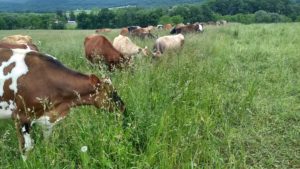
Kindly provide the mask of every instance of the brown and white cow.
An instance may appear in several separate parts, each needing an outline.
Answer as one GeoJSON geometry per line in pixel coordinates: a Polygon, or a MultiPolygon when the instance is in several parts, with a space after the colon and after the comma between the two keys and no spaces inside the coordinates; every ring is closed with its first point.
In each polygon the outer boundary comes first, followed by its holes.
{"type": "Polygon", "coordinates": [[[28,48],[35,51],[39,51],[36,45],[28,43],[29,44],[12,44],[4,42],[1,42],[0,40],[0,48],[4,48],[15,49],[26,49],[28,48]]]}
{"type": "Polygon", "coordinates": [[[122,64],[128,61],[118,50],[114,48],[110,41],[105,37],[101,35],[94,34],[86,37],[84,43],[85,49],[85,53],[86,57],[90,62],[95,63],[99,63],[99,61],[102,61],[108,66],[109,70],[113,70],[114,67],[118,68],[122,68],[122,64]]]}
{"type": "Polygon", "coordinates": [[[165,52],[165,51],[170,50],[178,49],[182,47],[184,43],[184,36],[182,34],[178,34],[176,35],[170,35],[161,37],[156,40],[154,47],[154,56],[159,57],[165,52]]]}
{"type": "Polygon", "coordinates": [[[96,31],[94,32],[98,33],[102,33],[111,32],[112,30],[108,28],[104,28],[102,29],[96,29],[96,31]]]}
{"type": "Polygon", "coordinates": [[[192,32],[203,32],[203,25],[199,24],[190,24],[186,25],[177,27],[175,27],[171,30],[170,34],[176,34],[183,33],[181,34],[192,32]]]}
{"type": "Polygon", "coordinates": [[[126,57],[130,57],[139,53],[141,53],[146,56],[148,55],[147,48],[148,47],[142,48],[133,43],[129,37],[121,35],[120,35],[116,37],[115,36],[113,43],[114,48],[118,50],[120,52],[126,57]]]}
{"type": "Polygon", "coordinates": [[[0,44],[4,47],[8,46],[10,43],[10,46],[13,46],[13,48],[27,48],[23,46],[25,45],[29,46],[32,50],[38,51],[37,45],[33,44],[32,39],[30,36],[26,35],[12,35],[10,36],[5,37],[0,40],[0,44]],[[20,47],[17,47],[18,46],[20,47]]]}
{"type": "Polygon", "coordinates": [[[130,35],[133,36],[138,37],[144,39],[147,37],[150,38],[155,38],[155,36],[150,32],[148,28],[137,28],[139,29],[135,29],[130,32],[130,35]]]}
{"type": "Polygon", "coordinates": [[[93,105],[113,112],[116,108],[122,112],[125,112],[125,105],[113,87],[110,79],[100,79],[94,75],[88,75],[77,72],[67,68],[54,58],[48,55],[43,54],[27,49],[8,49],[0,48],[0,119],[7,119],[11,118],[14,120],[18,136],[19,146],[23,159],[25,160],[29,151],[33,148],[33,141],[30,135],[32,125],[36,123],[42,125],[44,137],[48,137],[51,132],[53,126],[60,120],[66,117],[72,107],[83,105],[93,105]]]}

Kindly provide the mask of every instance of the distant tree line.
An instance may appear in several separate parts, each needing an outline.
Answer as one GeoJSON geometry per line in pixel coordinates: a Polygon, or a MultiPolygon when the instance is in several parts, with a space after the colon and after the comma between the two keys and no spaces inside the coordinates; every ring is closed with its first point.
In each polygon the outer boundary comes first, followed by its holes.
{"type": "Polygon", "coordinates": [[[238,22],[247,24],[254,23],[262,23],[285,22],[300,21],[300,3],[296,1],[286,0],[208,0],[206,3],[190,5],[179,5],[168,8],[149,8],[151,9],[133,7],[129,8],[111,9],[106,8],[99,10],[95,9],[89,12],[82,11],[82,12],[75,14],[72,10],[68,15],[62,11],[58,11],[55,13],[44,13],[40,14],[32,13],[24,13],[20,14],[14,13],[0,13],[0,29],[67,29],[67,20],[76,20],[78,29],[114,28],[127,27],[125,26],[134,25],[144,26],[170,23],[174,24],[181,23],[188,23],[214,21],[224,19],[233,22],[238,22]]]}
{"type": "Polygon", "coordinates": [[[119,9],[115,10],[103,9],[97,12],[92,12],[88,15],[86,12],[82,12],[77,15],[78,28],[83,29],[106,28],[117,28],[124,27],[130,25],[138,25],[144,27],[144,26],[162,24],[171,23],[175,24],[185,22],[194,22],[205,21],[216,20],[214,12],[205,6],[185,5],[187,6],[177,6],[170,9],[164,8],[149,9],[139,8],[129,8],[119,9]]]}

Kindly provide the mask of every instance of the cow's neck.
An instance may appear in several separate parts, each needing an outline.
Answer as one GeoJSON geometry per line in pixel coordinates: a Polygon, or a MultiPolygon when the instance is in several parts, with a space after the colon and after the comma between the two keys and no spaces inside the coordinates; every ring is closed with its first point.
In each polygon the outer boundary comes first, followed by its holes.
{"type": "Polygon", "coordinates": [[[65,88],[69,89],[67,93],[63,96],[66,101],[67,99],[70,103],[71,101],[71,107],[75,106],[84,105],[90,105],[94,104],[93,97],[96,92],[95,88],[91,83],[88,75],[81,74],[76,72],[69,72],[67,78],[61,79],[65,81],[64,88],[65,88]]]}

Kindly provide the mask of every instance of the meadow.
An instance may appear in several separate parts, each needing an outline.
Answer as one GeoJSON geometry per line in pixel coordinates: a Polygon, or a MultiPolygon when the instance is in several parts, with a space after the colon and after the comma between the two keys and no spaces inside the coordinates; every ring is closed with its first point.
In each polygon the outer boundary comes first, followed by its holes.
{"type": "MultiPolygon", "coordinates": [[[[95,74],[99,76],[110,76],[121,97],[125,101],[129,115],[126,130],[122,126],[122,116],[117,113],[111,113],[88,106],[74,108],[66,119],[59,123],[55,128],[49,140],[43,140],[40,127],[35,126],[33,132],[35,140],[35,147],[25,163],[21,160],[15,128],[12,120],[0,120],[0,168],[38,168],[42,169],[97,168],[135,168],[139,169],[156,168],[166,169],[197,168],[300,168],[300,23],[289,23],[285,24],[255,24],[251,25],[231,24],[220,27],[206,27],[204,34],[190,34],[185,36],[184,49],[166,53],[160,60],[154,60],[149,57],[143,57],[136,60],[134,67],[128,70],[109,73],[90,65],[84,57],[83,41],[85,36],[94,33],[94,30],[26,30],[0,31],[0,37],[15,34],[30,34],[42,52],[51,54],[68,67],[82,72],[95,74]],[[82,146],[87,146],[87,152],[81,152],[82,146]]],[[[132,39],[137,45],[152,47],[154,43],[154,39],[132,39]]],[[[117,35],[119,30],[115,30],[105,35],[111,40],[117,35]]],[[[165,35],[169,32],[161,31],[154,34],[165,35]]]]}

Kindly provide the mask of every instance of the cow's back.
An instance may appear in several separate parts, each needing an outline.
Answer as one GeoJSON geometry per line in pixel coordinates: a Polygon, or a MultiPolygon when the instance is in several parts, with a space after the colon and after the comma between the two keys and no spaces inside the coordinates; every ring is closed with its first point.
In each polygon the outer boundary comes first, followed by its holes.
{"type": "Polygon", "coordinates": [[[141,49],[141,48],[134,44],[127,36],[120,35],[118,36],[114,39],[113,44],[114,48],[116,49],[123,54],[123,55],[128,57],[135,54],[139,53],[139,49],[141,49]]]}
{"type": "Polygon", "coordinates": [[[85,50],[86,55],[87,59],[93,63],[97,62],[100,58],[101,61],[103,59],[105,63],[109,66],[110,69],[114,66],[120,67],[120,63],[125,60],[125,59],[121,53],[117,50],[116,50],[108,39],[101,35],[91,35],[87,37],[86,37],[84,42],[85,50]]]}
{"type": "Polygon", "coordinates": [[[170,49],[174,49],[182,47],[184,42],[184,36],[181,34],[177,34],[179,35],[170,35],[161,37],[157,39],[154,47],[157,52],[162,53],[166,50],[170,49]]]}

